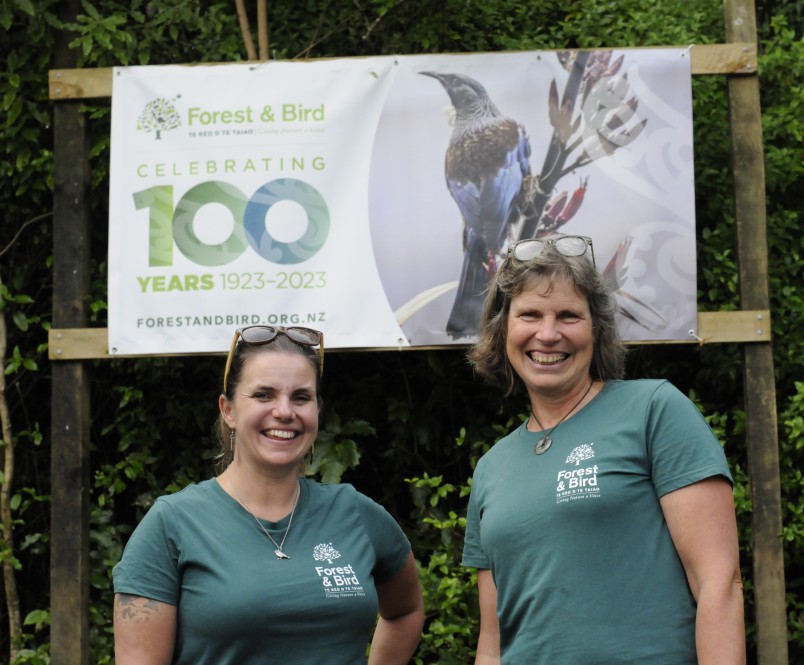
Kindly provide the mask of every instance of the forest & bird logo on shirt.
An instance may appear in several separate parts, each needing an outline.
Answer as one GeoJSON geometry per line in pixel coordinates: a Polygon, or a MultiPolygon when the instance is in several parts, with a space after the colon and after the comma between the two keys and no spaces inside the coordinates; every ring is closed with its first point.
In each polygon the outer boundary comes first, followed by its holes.
{"type": "Polygon", "coordinates": [[[330,566],[316,565],[314,569],[317,575],[321,580],[326,598],[333,598],[365,596],[365,591],[352,565],[331,565],[343,555],[333,547],[332,543],[320,543],[313,548],[313,560],[325,562],[330,566]]]}
{"type": "Polygon", "coordinates": [[[558,470],[556,482],[556,503],[563,503],[581,499],[600,498],[600,489],[598,485],[598,476],[599,468],[597,463],[582,466],[582,462],[593,460],[595,456],[593,447],[595,443],[588,443],[575,447],[564,461],[569,467],[558,470]]]}

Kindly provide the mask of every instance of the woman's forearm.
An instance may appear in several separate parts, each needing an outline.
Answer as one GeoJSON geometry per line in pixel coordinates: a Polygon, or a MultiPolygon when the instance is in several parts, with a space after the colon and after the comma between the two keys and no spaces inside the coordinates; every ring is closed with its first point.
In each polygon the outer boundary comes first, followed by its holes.
{"type": "Polygon", "coordinates": [[[703,587],[699,595],[696,622],[696,645],[699,665],[745,665],[746,659],[743,596],[742,582],[736,578],[731,585],[722,589],[710,589],[703,587]]]}
{"type": "Polygon", "coordinates": [[[421,638],[423,619],[423,613],[417,611],[391,619],[379,618],[372,642],[368,661],[369,665],[407,665],[412,657],[421,638]]]}

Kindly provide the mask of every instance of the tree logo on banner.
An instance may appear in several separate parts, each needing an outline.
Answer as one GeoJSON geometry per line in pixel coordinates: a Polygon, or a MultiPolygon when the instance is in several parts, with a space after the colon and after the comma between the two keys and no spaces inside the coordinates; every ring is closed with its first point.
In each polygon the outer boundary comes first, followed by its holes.
{"type": "Polygon", "coordinates": [[[180,115],[173,104],[177,97],[172,100],[161,98],[154,99],[147,103],[142,113],[137,120],[137,131],[155,132],[154,140],[161,140],[161,131],[168,131],[176,128],[181,125],[180,115]]]}

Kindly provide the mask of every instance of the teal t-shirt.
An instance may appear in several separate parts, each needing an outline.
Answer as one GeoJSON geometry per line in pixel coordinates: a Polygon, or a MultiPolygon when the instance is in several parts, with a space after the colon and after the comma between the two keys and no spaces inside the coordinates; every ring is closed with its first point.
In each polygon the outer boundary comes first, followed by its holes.
{"type": "Polygon", "coordinates": [[[664,494],[712,476],[731,478],[723,450],[696,406],[666,380],[608,381],[602,391],[582,410],[554,430],[552,448],[538,456],[532,450],[544,434],[529,432],[524,424],[494,445],[479,461],[474,474],[468,512],[463,565],[491,570],[498,592],[502,665],[689,665],[697,662],[695,647],[695,603],[665,521],[659,500],[664,494]]]}
{"type": "MultiPolygon", "coordinates": [[[[283,549],[291,558],[279,561],[272,552],[276,549],[249,514],[212,479],[158,499],[134,531],[113,574],[115,592],[143,596],[178,606],[178,628],[173,664],[184,665],[356,664],[366,662],[366,647],[371,638],[378,613],[375,585],[389,580],[402,568],[410,552],[410,544],[397,522],[380,506],[348,485],[325,485],[302,478],[299,502],[283,549]]],[[[279,522],[261,522],[279,543],[287,526],[288,517],[279,522]]]]}

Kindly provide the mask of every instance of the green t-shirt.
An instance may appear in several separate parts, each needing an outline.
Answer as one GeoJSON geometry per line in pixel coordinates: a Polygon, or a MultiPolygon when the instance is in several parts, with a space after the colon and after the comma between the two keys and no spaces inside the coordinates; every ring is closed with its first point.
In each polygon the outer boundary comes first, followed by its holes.
{"type": "MultiPolygon", "coordinates": [[[[115,592],[143,596],[178,606],[178,628],[173,663],[179,665],[357,664],[366,662],[366,647],[372,635],[378,612],[375,584],[386,582],[403,567],[411,548],[400,526],[383,508],[348,485],[324,485],[302,478],[298,505],[283,549],[291,558],[279,561],[273,553],[275,548],[250,515],[212,479],[158,499],[135,530],[113,572],[115,592]]],[[[263,523],[277,542],[281,542],[288,520],[263,523]]]]}
{"type": "Polygon", "coordinates": [[[696,406],[666,380],[610,381],[592,401],[553,432],[553,446],[540,456],[532,450],[544,434],[528,432],[524,424],[493,446],[480,460],[475,471],[469,505],[463,565],[491,570],[497,586],[501,657],[503,665],[689,665],[697,662],[695,647],[695,604],[663,516],[659,498],[672,491],[714,475],[731,479],[723,450],[696,406]]]}

